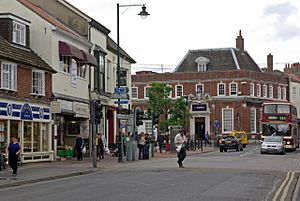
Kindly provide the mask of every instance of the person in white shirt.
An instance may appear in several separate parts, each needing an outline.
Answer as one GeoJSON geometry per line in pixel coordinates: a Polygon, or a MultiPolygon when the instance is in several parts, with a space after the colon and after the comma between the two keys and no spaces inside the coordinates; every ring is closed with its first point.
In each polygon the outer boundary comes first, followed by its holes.
{"type": "Polygon", "coordinates": [[[182,163],[186,156],[186,147],[187,139],[185,135],[185,131],[184,128],[181,128],[180,132],[175,136],[174,140],[175,146],[177,153],[178,160],[177,162],[179,166],[179,168],[184,168],[183,163],[182,163]]]}

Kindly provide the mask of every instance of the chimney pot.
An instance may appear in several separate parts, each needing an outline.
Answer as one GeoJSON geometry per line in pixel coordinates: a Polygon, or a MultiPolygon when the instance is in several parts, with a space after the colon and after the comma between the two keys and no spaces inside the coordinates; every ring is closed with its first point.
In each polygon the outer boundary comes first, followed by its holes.
{"type": "Polygon", "coordinates": [[[244,51],[244,37],[243,39],[241,30],[239,30],[239,34],[236,39],[236,48],[242,51],[244,51]]]}

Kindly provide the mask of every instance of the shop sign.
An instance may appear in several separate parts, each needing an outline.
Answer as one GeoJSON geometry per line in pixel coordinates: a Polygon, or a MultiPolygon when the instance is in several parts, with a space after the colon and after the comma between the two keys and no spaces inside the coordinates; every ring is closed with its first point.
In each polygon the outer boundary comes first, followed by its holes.
{"type": "Polygon", "coordinates": [[[26,103],[27,104],[24,104],[21,110],[21,119],[24,120],[33,120],[33,118],[32,111],[30,105],[26,103]]]}
{"type": "Polygon", "coordinates": [[[74,102],[73,105],[74,108],[73,109],[76,114],[76,117],[80,117],[89,118],[89,109],[88,104],[81,103],[77,102],[74,102]]]}
{"type": "Polygon", "coordinates": [[[56,101],[60,102],[61,110],[63,110],[73,112],[73,102],[59,99],[59,100],[56,101]]]}
{"type": "Polygon", "coordinates": [[[61,113],[61,103],[57,101],[51,101],[51,112],[54,113],[61,113]]]}
{"type": "Polygon", "coordinates": [[[77,65],[75,60],[73,59],[72,59],[70,72],[71,78],[71,86],[74,88],[78,87],[77,86],[77,65]]]}
{"type": "Polygon", "coordinates": [[[207,105],[205,104],[193,104],[192,107],[192,111],[206,111],[207,109],[207,105]]]}

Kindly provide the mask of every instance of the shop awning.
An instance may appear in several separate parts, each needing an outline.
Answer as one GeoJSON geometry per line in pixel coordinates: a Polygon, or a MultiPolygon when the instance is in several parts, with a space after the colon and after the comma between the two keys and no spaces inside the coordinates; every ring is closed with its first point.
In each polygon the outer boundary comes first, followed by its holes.
{"type": "Polygon", "coordinates": [[[83,62],[87,64],[89,64],[93,66],[98,66],[98,63],[96,57],[91,54],[85,51],[81,50],[82,53],[84,57],[83,62]]]}
{"type": "Polygon", "coordinates": [[[84,61],[85,59],[83,54],[81,50],[67,43],[60,41],[59,42],[59,54],[63,56],[69,56],[74,57],[80,60],[84,61]]]}

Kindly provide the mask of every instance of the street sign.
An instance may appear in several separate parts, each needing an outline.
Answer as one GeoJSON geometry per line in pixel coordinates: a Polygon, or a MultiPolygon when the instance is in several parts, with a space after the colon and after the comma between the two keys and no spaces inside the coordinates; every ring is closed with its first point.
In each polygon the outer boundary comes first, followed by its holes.
{"type": "Polygon", "coordinates": [[[126,93],[122,94],[124,93],[117,94],[119,93],[116,93],[111,95],[111,99],[129,99],[129,95],[126,93]]]}
{"type": "Polygon", "coordinates": [[[128,88],[123,87],[117,88],[116,86],[115,91],[115,93],[124,94],[122,93],[127,93],[128,92],[128,88]]]}
{"type": "Polygon", "coordinates": [[[121,114],[117,114],[117,118],[120,119],[128,119],[126,120],[130,119],[133,119],[133,115],[127,115],[121,114]]]}
{"type": "Polygon", "coordinates": [[[220,121],[216,120],[214,122],[214,128],[217,129],[219,128],[219,122],[220,121]]]}
{"type": "Polygon", "coordinates": [[[122,100],[118,101],[114,101],[114,104],[129,104],[129,101],[127,100],[122,100]]]}

